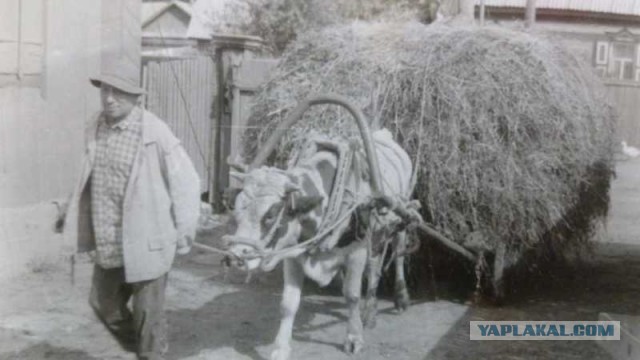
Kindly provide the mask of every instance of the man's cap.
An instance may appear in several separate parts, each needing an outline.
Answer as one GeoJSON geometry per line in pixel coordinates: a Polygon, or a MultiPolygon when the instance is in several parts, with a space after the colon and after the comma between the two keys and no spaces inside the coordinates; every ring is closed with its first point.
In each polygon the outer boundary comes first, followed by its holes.
{"type": "Polygon", "coordinates": [[[90,78],[90,81],[94,86],[99,87],[104,83],[127,93],[137,95],[144,94],[145,90],[139,86],[139,69],[137,65],[130,62],[118,61],[104,69],[104,67],[101,76],[90,78]]]}

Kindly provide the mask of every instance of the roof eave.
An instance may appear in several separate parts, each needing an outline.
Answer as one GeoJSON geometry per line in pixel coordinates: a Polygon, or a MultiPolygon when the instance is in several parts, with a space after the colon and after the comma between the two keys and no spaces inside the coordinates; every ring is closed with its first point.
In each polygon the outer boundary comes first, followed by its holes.
{"type": "Polygon", "coordinates": [[[168,3],[163,7],[159,9],[145,20],[143,20],[142,24],[142,28],[147,26],[158,18],[172,7],[176,6],[175,7],[182,11],[190,17],[192,16],[191,11],[187,10],[187,8],[182,6],[183,4],[176,0],[174,0],[168,3]]]}
{"type": "MultiPolygon", "coordinates": [[[[626,24],[635,23],[640,27],[640,16],[635,15],[584,11],[561,9],[538,8],[536,11],[536,18],[540,20],[553,20],[558,19],[576,21],[583,21],[588,20],[594,22],[621,23],[626,24]]],[[[487,6],[486,10],[488,18],[494,17],[517,16],[524,18],[525,9],[521,7],[509,7],[487,6]]]]}

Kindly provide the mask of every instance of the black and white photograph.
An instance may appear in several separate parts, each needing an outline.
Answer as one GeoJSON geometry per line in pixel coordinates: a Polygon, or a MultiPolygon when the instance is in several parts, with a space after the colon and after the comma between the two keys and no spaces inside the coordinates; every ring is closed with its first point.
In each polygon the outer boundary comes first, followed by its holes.
{"type": "Polygon", "coordinates": [[[530,360],[640,360],[640,0],[0,0],[0,360],[530,360]]]}

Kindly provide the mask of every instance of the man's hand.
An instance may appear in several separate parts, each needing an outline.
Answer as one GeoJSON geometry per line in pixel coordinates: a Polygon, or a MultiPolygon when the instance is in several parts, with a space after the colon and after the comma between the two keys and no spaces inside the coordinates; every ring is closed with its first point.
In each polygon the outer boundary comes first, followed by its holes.
{"type": "Polygon", "coordinates": [[[191,250],[193,243],[193,237],[189,236],[184,236],[179,239],[178,238],[176,253],[179,255],[184,255],[188,254],[191,250]]]}
{"type": "Polygon", "coordinates": [[[178,255],[187,255],[190,251],[191,250],[191,246],[179,246],[176,251],[178,255]]]}
{"type": "Polygon", "coordinates": [[[54,227],[55,232],[57,233],[61,233],[64,231],[64,227],[66,215],[67,211],[68,203],[65,202],[53,201],[53,204],[55,204],[57,208],[57,212],[56,219],[54,227]]]}

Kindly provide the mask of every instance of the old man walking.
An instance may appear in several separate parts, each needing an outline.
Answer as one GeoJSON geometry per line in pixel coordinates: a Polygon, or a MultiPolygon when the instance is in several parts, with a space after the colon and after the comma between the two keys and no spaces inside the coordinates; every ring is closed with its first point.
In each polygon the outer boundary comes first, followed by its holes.
{"type": "Polygon", "coordinates": [[[95,260],[89,303],[106,326],[124,344],[134,347],[139,359],[162,359],[168,348],[164,302],[167,277],[176,253],[188,253],[193,242],[199,213],[199,179],[192,163],[179,141],[163,121],[139,106],[139,96],[145,91],[137,85],[136,67],[123,64],[114,67],[115,71],[103,73],[99,78],[90,79],[93,85],[100,88],[102,111],[89,125],[85,137],[87,142],[80,179],[74,191],[66,217],[65,234],[68,240],[77,243],[79,252],[91,251],[95,260]],[[127,304],[131,299],[131,310],[127,304]]]}

